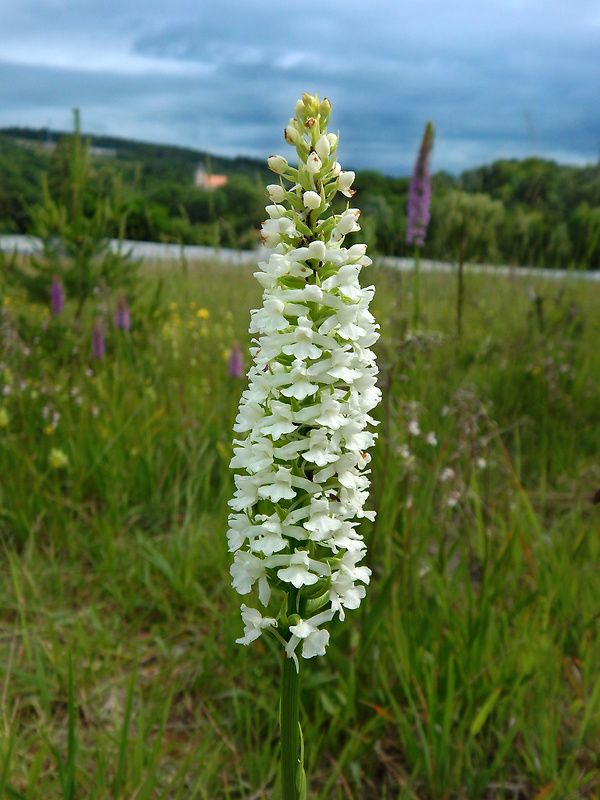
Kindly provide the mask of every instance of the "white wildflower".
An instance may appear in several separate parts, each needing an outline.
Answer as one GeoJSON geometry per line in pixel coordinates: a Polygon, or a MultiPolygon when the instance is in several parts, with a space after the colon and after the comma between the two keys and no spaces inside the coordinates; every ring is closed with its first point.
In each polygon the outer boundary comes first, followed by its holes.
{"type": "Polygon", "coordinates": [[[460,500],[461,494],[456,490],[451,492],[446,502],[449,508],[453,508],[457,505],[460,500]]]}
{"type": "Polygon", "coordinates": [[[407,426],[407,432],[412,436],[420,436],[421,432],[420,426],[416,420],[411,420],[407,426]]]}
{"type": "Polygon", "coordinates": [[[338,175],[338,190],[347,197],[351,197],[355,192],[350,188],[355,178],[355,173],[351,171],[342,172],[338,175]]]}
{"type": "Polygon", "coordinates": [[[236,643],[247,645],[258,638],[264,629],[270,627],[277,627],[277,621],[273,618],[263,617],[258,610],[252,608],[248,608],[245,604],[241,604],[241,609],[242,619],[245,625],[244,636],[236,640],[236,643]]]}
{"type": "Polygon", "coordinates": [[[317,193],[313,191],[306,191],[303,196],[303,204],[305,208],[312,210],[316,209],[320,206],[321,202],[321,196],[317,193]]]}
{"type": "Polygon", "coordinates": [[[319,629],[318,626],[324,622],[330,621],[333,615],[333,611],[327,611],[312,617],[309,621],[301,619],[296,625],[290,626],[291,637],[286,647],[286,652],[289,658],[294,654],[294,651],[299,642],[302,641],[302,656],[305,658],[310,658],[316,655],[324,655],[326,646],[329,641],[330,635],[328,631],[319,629]]]}
{"type": "Polygon", "coordinates": [[[235,557],[230,570],[235,590],[249,596],[258,587],[258,599],[270,615],[263,617],[259,610],[242,604],[244,635],[236,641],[247,645],[267,630],[273,632],[297,664],[296,647],[305,659],[324,654],[330,634],[323,626],[337,614],[343,620],[346,610],[358,608],[370,579],[370,569],[360,565],[366,551],[357,523],[362,518],[373,520],[374,512],[363,509],[368,496],[368,452],[377,436],[366,428],[375,423],[369,414],[380,399],[373,346],[378,337],[378,326],[367,308],[375,289],[359,285],[360,271],[371,263],[364,245],[343,246],[345,236],[359,229],[357,208],[333,216],[330,207],[337,191],[350,198],[354,173],[342,171],[335,157],[338,137],[325,131],[331,105],[305,94],[296,107],[296,117],[286,126],[286,141],[295,146],[300,159],[297,170],[279,155],[268,158],[268,167],[281,176],[282,183],[267,186],[270,203],[262,230],[263,242],[274,251],[254,275],[263,289],[263,307],[251,313],[252,365],[234,428],[237,435],[231,466],[237,471],[229,521],[228,544],[235,557]]]}
{"type": "Polygon", "coordinates": [[[446,467],[441,473],[439,477],[440,482],[447,482],[453,480],[456,476],[455,471],[450,467],[446,467]]]}

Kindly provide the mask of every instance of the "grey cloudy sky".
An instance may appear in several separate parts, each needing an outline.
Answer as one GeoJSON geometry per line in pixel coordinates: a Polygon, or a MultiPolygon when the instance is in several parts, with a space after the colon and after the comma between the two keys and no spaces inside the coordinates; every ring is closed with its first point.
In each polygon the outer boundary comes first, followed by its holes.
{"type": "Polygon", "coordinates": [[[437,126],[433,168],[455,172],[500,158],[521,157],[534,153],[566,163],[596,162],[600,151],[600,0],[323,0],[319,3],[269,0],[0,0],[0,127],[15,125],[70,129],[72,107],[81,108],[84,131],[192,147],[224,155],[247,155],[264,158],[275,152],[287,153],[281,134],[299,96],[306,90],[329,98],[333,104],[332,129],[340,129],[340,159],[346,168],[373,169],[395,176],[410,173],[423,127],[429,118],[437,126]]]}

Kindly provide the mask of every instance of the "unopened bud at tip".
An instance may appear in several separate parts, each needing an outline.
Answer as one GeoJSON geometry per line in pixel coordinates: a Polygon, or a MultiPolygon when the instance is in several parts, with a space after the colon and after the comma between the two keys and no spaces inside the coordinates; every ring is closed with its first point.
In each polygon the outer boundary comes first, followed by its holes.
{"type": "Polygon", "coordinates": [[[331,110],[331,104],[328,98],[324,98],[319,105],[319,113],[325,117],[329,117],[331,110]]]}

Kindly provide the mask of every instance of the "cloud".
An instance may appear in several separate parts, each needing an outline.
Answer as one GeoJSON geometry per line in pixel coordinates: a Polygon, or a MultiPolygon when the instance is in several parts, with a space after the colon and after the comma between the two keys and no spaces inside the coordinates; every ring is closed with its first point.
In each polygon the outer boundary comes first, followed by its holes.
{"type": "Polygon", "coordinates": [[[332,124],[341,130],[340,156],[345,167],[375,169],[390,174],[407,174],[412,167],[424,123],[431,118],[437,129],[433,166],[454,172],[502,157],[517,157],[534,152],[579,163],[596,159],[600,142],[600,60],[596,55],[600,16],[593,0],[516,0],[433,0],[321,1],[318,6],[283,4],[279,0],[200,2],[192,0],[118,2],[114,0],[23,0],[0,7],[0,80],[5,100],[0,110],[0,125],[69,126],[70,108],[80,106],[85,130],[189,146],[225,155],[246,154],[262,158],[286,148],[281,134],[298,96],[306,90],[328,96],[333,102],[332,124]]]}

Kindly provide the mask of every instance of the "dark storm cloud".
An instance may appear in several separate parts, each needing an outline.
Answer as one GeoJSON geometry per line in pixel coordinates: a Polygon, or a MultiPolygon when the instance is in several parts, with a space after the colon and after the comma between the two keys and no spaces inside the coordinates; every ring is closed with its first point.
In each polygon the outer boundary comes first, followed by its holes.
{"type": "Polygon", "coordinates": [[[306,90],[330,97],[334,107],[332,123],[341,130],[340,157],[345,165],[399,174],[410,172],[424,123],[432,118],[437,130],[433,167],[456,171],[501,157],[520,157],[533,152],[562,161],[583,162],[597,159],[600,142],[600,8],[597,2],[550,0],[445,0],[381,0],[371,3],[331,0],[312,5],[222,0],[218,3],[178,0],[171,3],[62,0],[25,0],[0,7],[0,124],[68,125],[71,106],[81,106],[85,130],[185,145],[229,155],[246,154],[261,157],[286,149],[281,133],[299,95],[306,90]]]}

